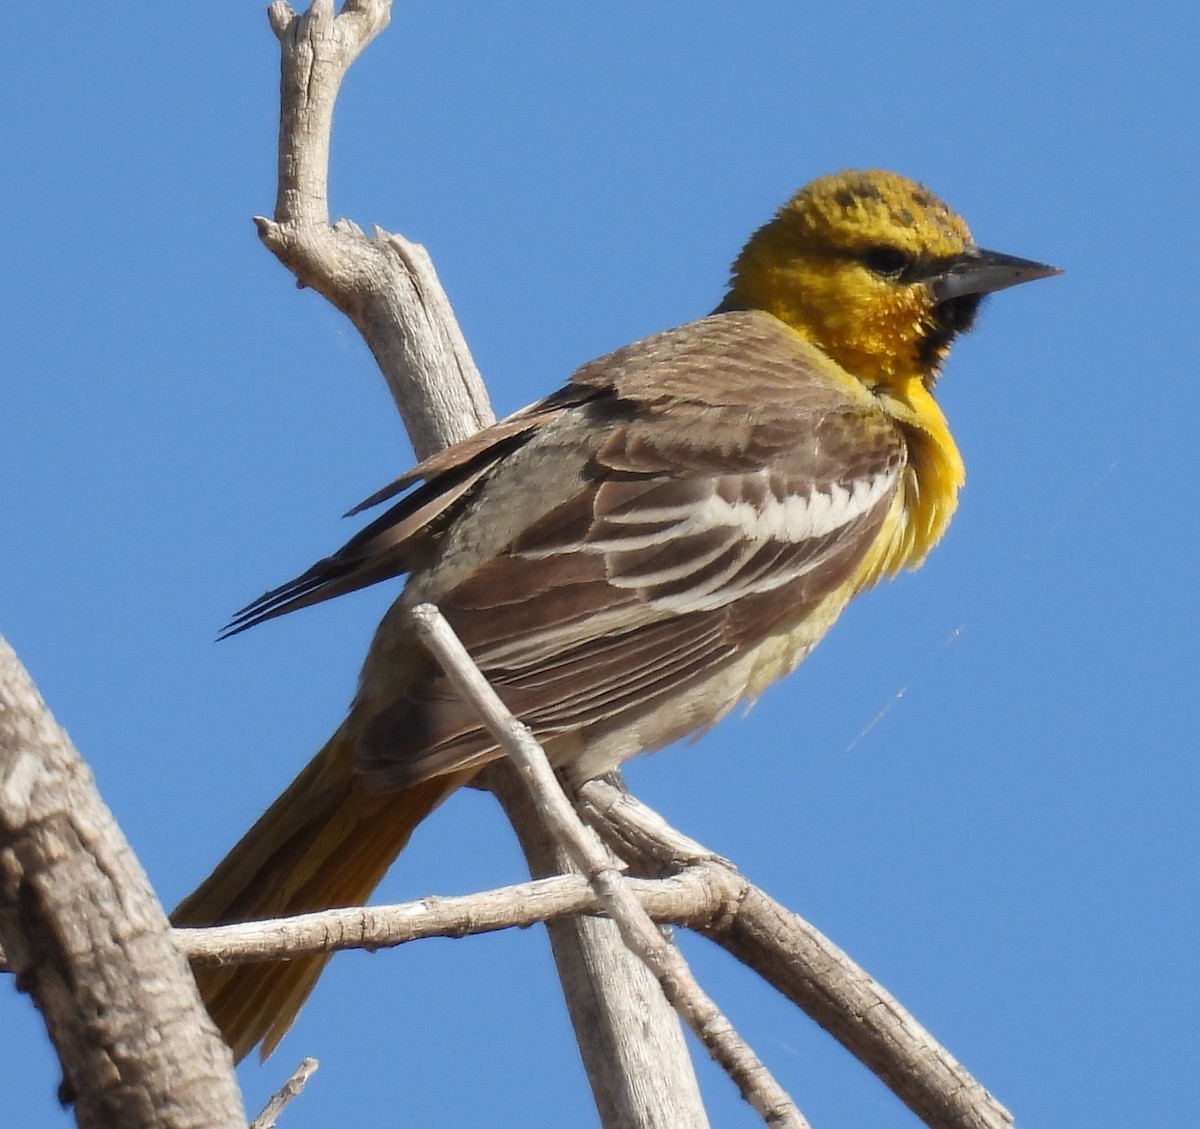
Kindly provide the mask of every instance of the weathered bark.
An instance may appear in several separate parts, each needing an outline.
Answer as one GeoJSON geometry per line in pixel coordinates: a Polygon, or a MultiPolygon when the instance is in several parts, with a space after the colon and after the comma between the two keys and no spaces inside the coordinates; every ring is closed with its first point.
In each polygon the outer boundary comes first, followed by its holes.
{"type": "Polygon", "coordinates": [[[0,638],[0,939],[19,988],[29,993],[42,1014],[64,1070],[63,1098],[74,1101],[77,1121],[85,1129],[159,1129],[244,1128],[246,1123],[229,1053],[202,1006],[191,974],[146,876],[97,791],[91,773],[52,716],[12,649],[0,638]]]}

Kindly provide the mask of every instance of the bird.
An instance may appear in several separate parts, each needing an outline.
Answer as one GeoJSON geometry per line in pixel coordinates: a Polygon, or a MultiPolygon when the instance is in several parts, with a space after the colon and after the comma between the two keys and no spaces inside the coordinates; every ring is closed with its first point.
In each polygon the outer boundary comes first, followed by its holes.
{"type": "MultiPolygon", "coordinates": [[[[364,904],[421,820],[502,753],[417,638],[411,609],[427,601],[440,609],[509,709],[531,729],[561,773],[583,781],[708,727],[797,667],[854,597],[886,577],[919,566],[947,528],[964,481],[964,463],[934,393],[953,339],[971,328],[986,294],[1060,273],[1057,267],[979,248],[962,218],[921,184],[891,171],[849,170],[817,178],[792,196],[747,242],[733,264],[725,296],[709,315],[635,342],[578,368],[559,391],[419,463],[350,513],[392,503],[339,550],[240,610],[226,635],[392,577],[408,579],[374,634],[348,715],[325,746],[171,918],[177,926],[202,926],[364,904]]],[[[287,1032],[329,958],[323,954],[290,961],[195,969],[202,997],[237,1060],[258,1046],[264,1060],[287,1032]]]]}

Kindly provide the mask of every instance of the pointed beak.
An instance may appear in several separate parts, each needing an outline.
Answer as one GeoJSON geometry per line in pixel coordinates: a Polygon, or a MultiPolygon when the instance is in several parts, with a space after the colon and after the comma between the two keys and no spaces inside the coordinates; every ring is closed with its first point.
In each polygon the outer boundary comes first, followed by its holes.
{"type": "Polygon", "coordinates": [[[1063,273],[1059,268],[1033,261],[975,247],[970,247],[948,264],[929,282],[935,301],[939,303],[968,295],[981,295],[991,293],[1033,280],[1054,276],[1063,273]]]}

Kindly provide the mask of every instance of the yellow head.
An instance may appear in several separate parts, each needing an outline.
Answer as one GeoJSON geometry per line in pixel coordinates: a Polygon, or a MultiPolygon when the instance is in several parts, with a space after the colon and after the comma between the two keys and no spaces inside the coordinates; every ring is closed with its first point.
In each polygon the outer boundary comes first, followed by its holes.
{"type": "Polygon", "coordinates": [[[722,309],[759,308],[781,318],[866,384],[900,386],[916,378],[931,387],[954,336],[970,327],[984,294],[1019,282],[1058,273],[1054,268],[976,248],[966,222],[924,187],[891,171],[845,171],[818,179],[799,191],[750,239],[734,264],[730,290],[722,309]]]}

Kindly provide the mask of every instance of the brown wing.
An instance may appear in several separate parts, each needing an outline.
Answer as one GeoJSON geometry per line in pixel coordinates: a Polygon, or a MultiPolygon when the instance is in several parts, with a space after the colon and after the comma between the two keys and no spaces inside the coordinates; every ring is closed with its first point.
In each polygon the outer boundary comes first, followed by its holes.
{"type": "MultiPolygon", "coordinates": [[[[719,315],[628,347],[579,371],[572,382],[604,393],[577,411],[554,419],[517,454],[492,466],[486,496],[529,508],[469,572],[447,565],[450,580],[440,588],[436,568],[414,588],[411,599],[434,599],[506,702],[544,740],[566,732],[616,725],[660,703],[804,616],[819,601],[848,580],[880,528],[905,461],[903,438],[864,391],[860,394],[781,324],[761,314],[719,315]],[[583,447],[590,452],[580,471],[563,453],[583,447]]],[[[368,725],[360,741],[360,768],[375,787],[398,787],[492,756],[492,742],[440,675],[432,674],[368,725]]],[[[467,503],[441,544],[443,560],[461,562],[468,548],[497,542],[494,527],[512,519],[504,507],[467,503]]]]}

